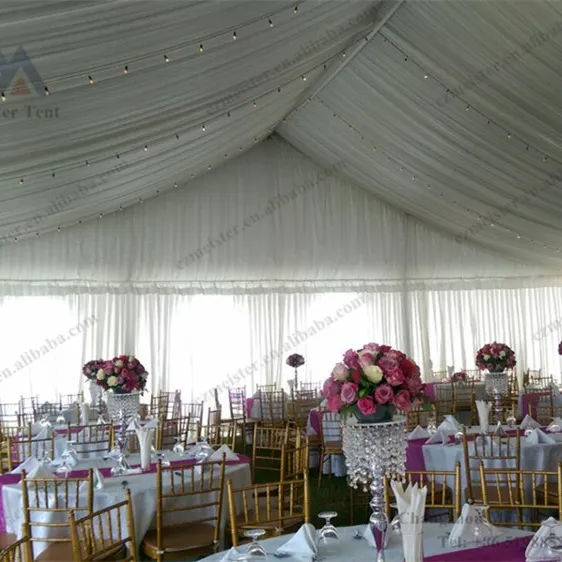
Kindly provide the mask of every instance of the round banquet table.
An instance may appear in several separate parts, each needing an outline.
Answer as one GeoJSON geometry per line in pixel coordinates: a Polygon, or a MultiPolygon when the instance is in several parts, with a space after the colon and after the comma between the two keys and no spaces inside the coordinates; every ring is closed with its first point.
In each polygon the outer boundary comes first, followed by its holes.
{"type": "MultiPolygon", "coordinates": [[[[455,548],[448,545],[448,534],[451,530],[453,524],[425,523],[424,528],[424,562],[474,562],[475,560],[501,562],[525,562],[525,549],[533,533],[513,528],[502,528],[503,535],[496,538],[493,544],[472,543],[455,548]]],[[[354,538],[355,531],[364,532],[365,525],[338,528],[340,539],[330,554],[323,554],[321,546],[318,552],[318,558],[323,562],[340,562],[346,560],[353,560],[353,562],[373,562],[376,558],[376,550],[363,539],[358,540],[354,538]]],[[[404,562],[400,535],[392,535],[385,553],[386,562],[404,562]]],[[[268,559],[275,560],[273,554],[294,535],[287,535],[260,541],[268,554],[268,559]]],[[[226,551],[202,559],[209,562],[230,562],[226,551]]],[[[280,558],[290,562],[307,562],[311,557],[284,557],[280,558]]],[[[245,547],[238,547],[243,552],[245,547]]]]}

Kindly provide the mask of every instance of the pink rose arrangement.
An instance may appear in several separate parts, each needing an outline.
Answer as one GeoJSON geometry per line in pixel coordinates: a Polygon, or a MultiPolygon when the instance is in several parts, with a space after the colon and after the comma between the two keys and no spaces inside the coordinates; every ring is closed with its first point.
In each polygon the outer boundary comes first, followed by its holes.
{"type": "Polygon", "coordinates": [[[99,362],[98,369],[95,377],[96,383],[105,390],[109,390],[119,394],[126,394],[135,391],[143,392],[146,386],[148,374],[140,361],[133,356],[122,355],[110,360],[99,362]]]}
{"type": "Polygon", "coordinates": [[[467,375],[465,371],[461,371],[454,373],[450,378],[451,382],[466,382],[467,380],[467,375]]]}
{"type": "Polygon", "coordinates": [[[562,340],[559,344],[558,349],[558,351],[559,355],[562,355],[562,340]]]}
{"type": "Polygon", "coordinates": [[[97,360],[92,360],[88,362],[84,365],[82,370],[83,374],[88,380],[96,382],[96,377],[99,370],[104,362],[102,358],[97,360]]]}
{"type": "Polygon", "coordinates": [[[514,351],[504,343],[493,342],[485,345],[476,353],[475,363],[478,368],[482,370],[487,370],[490,372],[501,372],[505,370],[514,368],[516,364],[515,355],[514,351]]]}
{"type": "Polygon", "coordinates": [[[330,376],[323,385],[322,395],[327,399],[327,409],[332,412],[345,414],[356,413],[366,417],[375,416],[384,411],[393,413],[395,408],[407,411],[422,404],[424,400],[423,385],[419,368],[415,362],[403,353],[388,346],[370,343],[358,351],[350,350],[346,351],[341,362],[336,364],[330,376]]]}
{"type": "Polygon", "coordinates": [[[299,354],[292,354],[287,358],[286,363],[286,364],[295,369],[296,369],[305,364],[305,361],[303,356],[299,354]]]}

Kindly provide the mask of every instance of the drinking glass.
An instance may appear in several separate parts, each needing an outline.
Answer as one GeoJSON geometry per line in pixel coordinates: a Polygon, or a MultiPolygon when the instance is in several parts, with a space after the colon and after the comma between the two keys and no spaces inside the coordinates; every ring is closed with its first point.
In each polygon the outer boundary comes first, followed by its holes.
{"type": "Polygon", "coordinates": [[[56,424],[59,425],[64,425],[66,424],[66,420],[65,418],[62,410],[60,410],[58,415],[56,419],[56,424]]]}
{"type": "Polygon", "coordinates": [[[549,529],[549,533],[547,537],[544,538],[544,542],[540,546],[545,548],[549,556],[553,558],[553,561],[557,559],[558,561],[562,561],[562,538],[557,535],[555,531],[559,524],[557,521],[549,519],[543,522],[543,525],[549,529]]]}
{"type": "Polygon", "coordinates": [[[517,422],[513,409],[511,412],[509,416],[507,417],[506,422],[509,428],[513,428],[516,426],[517,422]]]}
{"type": "Polygon", "coordinates": [[[67,462],[69,457],[69,453],[66,449],[61,455],[62,462],[61,466],[57,467],[56,473],[61,475],[65,477],[67,477],[71,469],[67,462]]]}
{"type": "Polygon", "coordinates": [[[427,430],[430,435],[436,434],[437,430],[436,419],[434,415],[432,415],[428,417],[428,419],[427,430]]]}
{"type": "Polygon", "coordinates": [[[185,450],[183,445],[181,441],[182,441],[180,436],[176,436],[178,437],[175,437],[175,442],[171,451],[183,457],[185,450]]]}
{"type": "Polygon", "coordinates": [[[477,541],[481,540],[488,542],[493,536],[493,528],[487,517],[489,509],[489,505],[478,505],[474,504],[473,507],[475,509],[476,513],[475,519],[473,525],[473,532],[477,541]]]}
{"type": "Polygon", "coordinates": [[[167,467],[171,466],[171,462],[167,459],[164,452],[160,452],[158,453],[157,454],[157,459],[161,461],[161,466],[163,467],[167,467]]]}
{"type": "Polygon", "coordinates": [[[124,454],[120,453],[117,459],[117,463],[111,468],[111,472],[112,476],[121,476],[127,474],[129,468],[126,463],[124,454]]]}
{"type": "Polygon", "coordinates": [[[45,466],[49,466],[52,464],[53,460],[50,456],[50,454],[48,448],[45,448],[41,459],[41,463],[45,466]]]}
{"type": "Polygon", "coordinates": [[[337,529],[330,521],[337,516],[337,512],[333,511],[326,511],[318,514],[318,517],[325,520],[325,523],[318,533],[318,548],[323,547],[324,554],[329,555],[332,549],[339,541],[339,535],[337,529]]]}

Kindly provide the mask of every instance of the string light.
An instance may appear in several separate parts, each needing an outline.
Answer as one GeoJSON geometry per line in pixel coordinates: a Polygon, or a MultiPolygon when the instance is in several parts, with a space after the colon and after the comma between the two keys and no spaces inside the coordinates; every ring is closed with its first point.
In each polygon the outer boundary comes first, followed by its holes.
{"type": "Polygon", "coordinates": [[[123,71],[125,75],[126,74],[128,73],[128,66],[125,66],[123,71]]]}
{"type": "Polygon", "coordinates": [[[99,216],[100,219],[103,218],[103,213],[100,213],[99,216]]]}
{"type": "Polygon", "coordinates": [[[201,127],[201,129],[204,133],[206,131],[206,127],[204,123],[203,123],[201,127]]]}
{"type": "Polygon", "coordinates": [[[204,50],[203,45],[204,44],[200,44],[199,48],[199,52],[202,53],[203,53],[204,50]]]}
{"type": "Polygon", "coordinates": [[[428,74],[424,75],[424,79],[428,79],[430,77],[427,75],[428,74]]]}
{"type": "Polygon", "coordinates": [[[235,30],[233,33],[232,39],[235,40],[237,39],[237,34],[235,30]]]}
{"type": "Polygon", "coordinates": [[[23,178],[21,179],[20,180],[19,182],[21,186],[22,185],[24,184],[24,179],[23,178]]]}
{"type": "Polygon", "coordinates": [[[272,20],[270,19],[268,19],[269,26],[271,29],[274,25],[272,20]]]}
{"type": "Polygon", "coordinates": [[[148,151],[148,145],[146,145],[145,144],[144,149],[145,152],[148,151]]]}
{"type": "Polygon", "coordinates": [[[61,233],[59,232],[61,232],[61,228],[59,225],[57,228],[57,232],[61,233]]]}
{"type": "Polygon", "coordinates": [[[295,6],[293,13],[295,16],[298,12],[298,6],[295,6]]]}
{"type": "Polygon", "coordinates": [[[178,188],[178,184],[176,181],[174,184],[174,188],[178,188]]]}
{"type": "Polygon", "coordinates": [[[119,211],[123,211],[123,207],[121,204],[119,207],[119,211]]]}
{"type": "Polygon", "coordinates": [[[86,161],[85,164],[88,168],[90,165],[89,161],[86,161]]]}
{"type": "Polygon", "coordinates": [[[95,83],[94,78],[93,80],[92,76],[88,76],[89,83],[92,85],[95,83]]]}
{"type": "Polygon", "coordinates": [[[6,101],[6,97],[4,93],[5,92],[0,92],[0,99],[4,102],[6,101]]]}
{"type": "Polygon", "coordinates": [[[257,104],[255,100],[252,105],[254,109],[257,108],[257,104]]]}
{"type": "Polygon", "coordinates": [[[50,95],[50,92],[47,86],[45,86],[44,91],[45,91],[45,95],[47,96],[50,95]]]}
{"type": "Polygon", "coordinates": [[[164,59],[167,64],[170,60],[169,58],[165,53],[164,58],[164,59]]]}
{"type": "Polygon", "coordinates": [[[306,75],[304,75],[301,77],[303,81],[306,81],[307,80],[306,75]]]}
{"type": "Polygon", "coordinates": [[[345,58],[346,57],[346,53],[344,50],[342,53],[342,57],[345,58]]]}

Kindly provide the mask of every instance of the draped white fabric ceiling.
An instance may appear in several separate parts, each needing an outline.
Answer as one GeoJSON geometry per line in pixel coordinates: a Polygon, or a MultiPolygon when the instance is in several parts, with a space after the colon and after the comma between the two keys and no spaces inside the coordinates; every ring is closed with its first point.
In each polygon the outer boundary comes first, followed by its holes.
{"type": "Polygon", "coordinates": [[[539,267],[544,275],[560,273],[561,161],[562,116],[559,109],[562,2],[362,2],[320,1],[144,2],[117,0],[108,2],[60,1],[7,3],[0,6],[0,82],[5,101],[0,103],[0,238],[2,245],[35,237],[111,213],[177,187],[189,190],[192,181],[244,152],[275,131],[322,166],[341,164],[338,174],[401,211],[456,237],[466,247],[476,243],[507,259],[539,267]]]}

